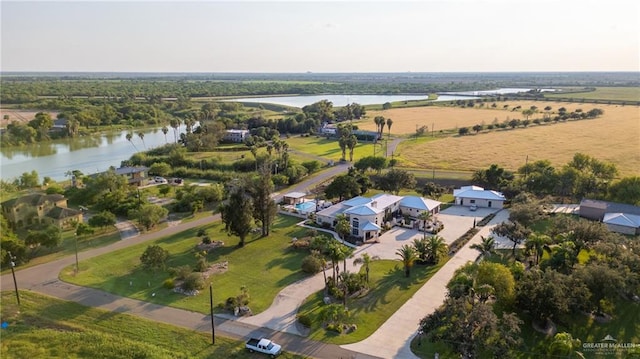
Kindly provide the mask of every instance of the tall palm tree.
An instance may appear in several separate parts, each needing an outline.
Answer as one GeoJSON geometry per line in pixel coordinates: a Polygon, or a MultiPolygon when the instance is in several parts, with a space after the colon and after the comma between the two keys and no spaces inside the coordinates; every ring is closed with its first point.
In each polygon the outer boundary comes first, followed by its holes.
{"type": "Polygon", "coordinates": [[[428,244],[427,239],[423,237],[424,238],[417,239],[419,238],[414,239],[413,244],[414,249],[416,250],[418,258],[418,260],[424,263],[427,261],[428,257],[428,244]]]}
{"type": "Polygon", "coordinates": [[[369,283],[369,277],[370,265],[373,260],[378,260],[381,258],[378,256],[371,256],[367,253],[363,253],[360,257],[356,258],[353,263],[354,265],[361,264],[362,264],[365,269],[366,273],[366,282],[369,283]]]}
{"type": "Polygon", "coordinates": [[[143,132],[138,132],[138,136],[141,140],[145,149],[146,149],[146,145],[144,141],[144,136],[145,136],[143,132]]]}
{"type": "Polygon", "coordinates": [[[388,128],[388,138],[390,138],[390,129],[393,123],[393,120],[390,118],[389,117],[386,121],[386,124],[388,128]]]}
{"type": "Polygon", "coordinates": [[[168,143],[167,138],[168,128],[165,126],[163,126],[162,129],[161,129],[164,135],[165,139],[165,143],[168,143]]]}
{"type": "Polygon", "coordinates": [[[434,264],[438,264],[440,260],[448,255],[448,247],[444,239],[440,236],[432,236],[427,239],[428,257],[429,261],[434,264]]]}
{"type": "Polygon", "coordinates": [[[418,259],[416,252],[414,248],[406,244],[396,251],[396,254],[400,256],[404,266],[405,277],[410,277],[410,270],[414,263],[418,259]]]}
{"type": "Polygon", "coordinates": [[[349,150],[349,161],[352,162],[353,160],[353,156],[354,150],[358,142],[357,137],[354,135],[350,135],[347,140],[346,144],[349,150]]]}
{"type": "Polygon", "coordinates": [[[525,251],[534,255],[535,261],[535,265],[538,265],[544,251],[551,253],[550,243],[551,245],[551,239],[548,235],[533,233],[528,238],[525,243],[525,251]]]}
{"type": "Polygon", "coordinates": [[[133,134],[131,133],[127,133],[126,136],[126,140],[130,142],[133,146],[136,152],[138,152],[137,148],[133,142],[132,143],[133,134]]]}
{"type": "Polygon", "coordinates": [[[376,124],[376,128],[380,138],[382,137],[382,135],[385,123],[385,118],[382,116],[376,116],[374,119],[374,123],[376,124]]]}
{"type": "Polygon", "coordinates": [[[170,126],[173,128],[174,132],[174,138],[176,144],[178,140],[178,138],[177,131],[180,125],[180,121],[177,119],[174,118],[170,120],[170,126]]]}
{"type": "Polygon", "coordinates": [[[495,239],[491,236],[486,237],[482,236],[481,237],[481,243],[477,243],[470,246],[471,249],[475,249],[479,251],[483,257],[487,257],[494,253],[495,253],[495,239]]]}
{"type": "Polygon", "coordinates": [[[419,213],[418,218],[418,219],[422,221],[423,227],[423,238],[426,238],[426,225],[427,221],[431,219],[432,215],[433,214],[429,211],[423,211],[419,213]]]}

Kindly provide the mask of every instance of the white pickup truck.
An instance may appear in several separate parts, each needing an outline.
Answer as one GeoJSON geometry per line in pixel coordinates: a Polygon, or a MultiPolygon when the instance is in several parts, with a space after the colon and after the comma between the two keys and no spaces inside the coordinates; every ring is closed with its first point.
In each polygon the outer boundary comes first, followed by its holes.
{"type": "Polygon", "coordinates": [[[281,346],[275,343],[268,339],[264,338],[252,338],[246,343],[245,347],[251,352],[258,352],[270,355],[273,359],[274,358],[281,353],[281,346]]]}

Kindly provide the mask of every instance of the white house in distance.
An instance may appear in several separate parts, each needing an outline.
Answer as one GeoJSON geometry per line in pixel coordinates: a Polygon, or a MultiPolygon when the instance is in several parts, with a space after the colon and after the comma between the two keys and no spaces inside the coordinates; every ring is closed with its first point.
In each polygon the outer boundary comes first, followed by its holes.
{"type": "Polygon", "coordinates": [[[432,213],[438,213],[441,202],[436,201],[413,196],[397,196],[389,194],[379,194],[369,198],[359,196],[324,209],[316,213],[316,223],[334,228],[337,223],[336,217],[340,214],[346,215],[349,220],[352,230],[352,236],[365,239],[377,238],[384,223],[388,221],[391,225],[395,224],[394,218],[401,215],[408,215],[416,218],[421,211],[428,211],[432,213]]]}
{"type": "Polygon", "coordinates": [[[226,130],[224,137],[223,135],[223,140],[226,141],[230,142],[241,143],[249,136],[250,136],[250,131],[246,130],[229,129],[231,130],[226,130]]]}
{"type": "Polygon", "coordinates": [[[466,206],[470,206],[474,205],[478,207],[493,208],[501,209],[506,199],[502,193],[491,190],[485,190],[484,188],[476,186],[464,186],[459,189],[454,189],[454,196],[456,205],[466,206]]]}

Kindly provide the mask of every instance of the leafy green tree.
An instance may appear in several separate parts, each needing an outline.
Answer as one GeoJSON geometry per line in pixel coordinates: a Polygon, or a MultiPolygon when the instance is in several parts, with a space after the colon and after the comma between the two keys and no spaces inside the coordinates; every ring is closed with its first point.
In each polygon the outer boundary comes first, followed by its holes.
{"type": "Polygon", "coordinates": [[[166,208],[153,204],[147,204],[140,206],[140,208],[131,211],[131,217],[136,218],[141,225],[147,230],[149,230],[159,224],[161,220],[165,219],[168,215],[168,211],[166,208]]]}
{"type": "Polygon", "coordinates": [[[60,229],[54,225],[48,225],[45,229],[39,230],[29,230],[25,239],[25,244],[32,250],[32,254],[34,253],[42,246],[49,248],[54,248],[58,246],[61,242],[62,237],[60,229]]]}
{"type": "Polygon", "coordinates": [[[26,189],[38,187],[40,186],[39,177],[37,171],[33,170],[30,172],[25,172],[19,177],[18,182],[18,187],[21,189],[26,189]]]}
{"type": "Polygon", "coordinates": [[[378,187],[383,190],[391,191],[393,193],[397,195],[402,188],[412,188],[415,186],[416,182],[415,178],[413,174],[405,170],[397,169],[393,168],[384,175],[379,179],[378,187]]]}
{"type": "Polygon", "coordinates": [[[549,358],[572,358],[585,359],[584,355],[579,351],[582,347],[582,342],[578,339],[574,339],[570,333],[565,332],[561,332],[556,334],[548,348],[547,354],[549,358]]]}
{"type": "Polygon", "coordinates": [[[356,177],[346,174],[335,177],[331,183],[327,186],[325,190],[325,194],[327,198],[339,198],[339,201],[357,196],[361,194],[361,187],[356,177]]]}
{"type": "Polygon", "coordinates": [[[489,168],[475,171],[472,178],[473,183],[488,189],[499,190],[504,187],[511,182],[512,182],[514,178],[514,174],[495,164],[491,164],[489,168]]]}
{"type": "Polygon", "coordinates": [[[458,133],[461,137],[462,136],[469,134],[469,128],[467,127],[462,127],[458,129],[458,133]]]}
{"type": "Polygon", "coordinates": [[[88,224],[93,227],[97,227],[104,228],[110,226],[116,225],[116,216],[112,213],[108,211],[102,211],[90,217],[88,221],[88,224]]]}
{"type": "Polygon", "coordinates": [[[484,261],[478,265],[476,277],[476,287],[479,287],[483,285],[490,285],[494,290],[497,300],[506,304],[511,304],[515,296],[515,280],[509,268],[502,264],[484,261]]]}
{"type": "Polygon", "coordinates": [[[401,259],[403,263],[405,273],[405,277],[409,277],[411,268],[414,264],[418,257],[414,248],[406,244],[396,251],[396,253],[401,259]]]}
{"type": "Polygon", "coordinates": [[[158,245],[149,245],[146,249],[141,256],[140,260],[143,266],[148,269],[155,271],[159,269],[164,269],[166,262],[168,259],[170,254],[169,251],[163,248],[158,245]]]}
{"type": "Polygon", "coordinates": [[[13,230],[4,216],[0,214],[0,259],[3,269],[10,265],[11,260],[7,252],[11,252],[11,255],[16,258],[13,260],[16,265],[28,261],[28,257],[25,242],[19,239],[13,230]]]}
{"type": "Polygon", "coordinates": [[[614,183],[609,187],[609,191],[608,198],[612,201],[640,206],[640,177],[636,176],[630,177],[625,177],[614,183]]]}
{"type": "Polygon", "coordinates": [[[392,108],[392,104],[390,102],[386,102],[382,105],[382,109],[385,110],[387,110],[392,108]]]}
{"type": "Polygon", "coordinates": [[[75,234],[76,236],[81,237],[85,236],[86,235],[90,235],[94,233],[94,229],[91,226],[84,223],[78,223],[76,227],[75,234]]]}
{"type": "Polygon", "coordinates": [[[242,187],[238,187],[232,190],[226,203],[222,204],[220,207],[220,212],[226,231],[230,234],[238,236],[240,240],[238,246],[242,248],[245,244],[245,240],[251,231],[253,220],[253,203],[251,198],[242,187]]]}
{"type": "Polygon", "coordinates": [[[510,240],[513,244],[512,250],[512,254],[515,258],[515,251],[518,245],[522,243],[532,232],[517,222],[503,222],[494,227],[493,231],[497,236],[505,237],[510,240]]]}
{"type": "Polygon", "coordinates": [[[171,166],[167,163],[163,162],[155,162],[150,166],[149,173],[155,175],[164,177],[169,175],[172,171],[172,170],[171,166]]]}
{"type": "Polygon", "coordinates": [[[270,165],[264,164],[259,171],[259,175],[253,179],[249,190],[253,201],[254,217],[261,225],[261,232],[263,237],[269,236],[271,226],[277,214],[277,206],[275,202],[272,198],[274,187],[271,177],[270,165]]]}

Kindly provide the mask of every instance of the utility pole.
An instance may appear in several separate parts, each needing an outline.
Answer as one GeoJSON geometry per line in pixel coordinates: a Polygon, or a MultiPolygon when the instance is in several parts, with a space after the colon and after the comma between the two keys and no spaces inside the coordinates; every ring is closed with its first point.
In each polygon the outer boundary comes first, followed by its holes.
{"type": "Polygon", "coordinates": [[[20,300],[17,283],[14,269],[15,265],[14,259],[15,260],[16,258],[10,253],[12,252],[8,252],[9,257],[10,261],[10,265],[13,278],[14,282],[15,292],[18,305],[19,307],[20,305],[20,300]]]}
{"type": "Polygon", "coordinates": [[[212,289],[212,285],[210,282],[210,312],[211,318],[212,338],[212,345],[215,345],[215,329],[214,325],[213,306],[213,300],[212,289]]]}

